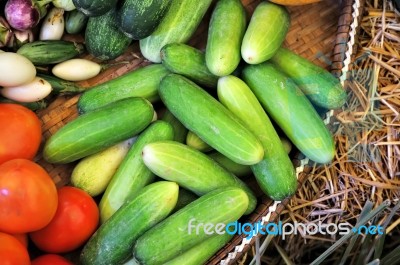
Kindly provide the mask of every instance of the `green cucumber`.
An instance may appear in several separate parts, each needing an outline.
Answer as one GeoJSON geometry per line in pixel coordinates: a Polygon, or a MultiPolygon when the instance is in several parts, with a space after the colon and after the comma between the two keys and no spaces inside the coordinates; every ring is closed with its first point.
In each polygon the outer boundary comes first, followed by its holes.
{"type": "Polygon", "coordinates": [[[218,80],[218,77],[214,75],[208,70],[205,59],[205,56],[203,52],[197,49],[185,44],[177,43],[172,43],[164,46],[161,50],[161,56],[162,64],[169,70],[174,73],[182,75],[190,79],[199,85],[212,88],[216,88],[218,80]]]}
{"type": "Polygon", "coordinates": [[[123,0],[120,7],[118,9],[118,23],[119,29],[123,32],[129,37],[133,39],[138,40],[142,39],[148,36],[153,32],[160,22],[164,16],[170,4],[171,0],[161,0],[157,1],[149,0],[143,0],[139,1],[135,0],[123,0]]]}
{"type": "Polygon", "coordinates": [[[142,264],[150,265],[157,264],[163,264],[188,250],[212,236],[212,233],[206,233],[202,227],[196,231],[195,225],[206,224],[210,224],[214,226],[221,223],[225,225],[239,219],[248,207],[248,197],[242,189],[233,187],[229,187],[209,192],[170,216],[161,222],[138,238],[133,248],[134,258],[142,264]]]}
{"type": "Polygon", "coordinates": [[[338,79],[325,69],[294,53],[288,49],[280,48],[271,60],[275,64],[298,85],[305,95],[309,98],[311,102],[318,106],[328,109],[333,109],[340,108],[345,102],[347,98],[346,92],[343,88],[338,79]]]}
{"type": "Polygon", "coordinates": [[[331,134],[314,108],[308,99],[291,79],[281,72],[272,63],[263,63],[258,65],[247,66],[242,73],[245,81],[254,93],[268,114],[282,130],[291,141],[305,156],[314,161],[320,163],[328,163],[333,159],[335,152],[335,145],[331,134]]]}
{"type": "Polygon", "coordinates": [[[288,153],[290,153],[292,149],[292,145],[290,141],[286,137],[282,136],[280,136],[281,141],[285,149],[286,153],[290,154],[288,153]]]}
{"type": "Polygon", "coordinates": [[[131,43],[132,39],[127,36],[118,29],[117,21],[116,12],[115,8],[110,10],[106,13],[100,16],[94,17],[90,17],[88,20],[85,32],[85,45],[89,53],[98,59],[103,61],[106,60],[110,60],[114,59],[123,54],[131,43]]]}
{"type": "Polygon", "coordinates": [[[250,188],[234,175],[226,170],[211,158],[199,151],[186,145],[172,141],[160,141],[148,144],[142,149],[143,162],[152,172],[163,179],[176,182],[180,186],[194,192],[196,195],[201,196],[211,191],[219,188],[232,186],[241,188],[245,191],[249,198],[249,202],[246,214],[250,213],[256,208],[257,200],[250,188]]]}
{"type": "Polygon", "coordinates": [[[79,85],[78,83],[64,80],[60,78],[50,75],[39,73],[37,73],[37,76],[42,78],[48,82],[49,82],[52,88],[52,92],[50,92],[54,95],[63,94],[77,94],[83,92],[87,90],[88,89],[84,87],[79,85]]]}
{"type": "Polygon", "coordinates": [[[44,159],[50,163],[69,163],[90,155],[101,151],[117,143],[130,138],[142,131],[149,125],[153,117],[154,110],[152,106],[147,100],[140,98],[128,98],[116,102],[103,108],[80,116],[67,124],[60,129],[47,140],[44,147],[43,154],[44,159]]]}
{"type": "Polygon", "coordinates": [[[187,189],[185,189],[180,187],[179,190],[179,194],[177,202],[173,212],[175,212],[181,209],[187,205],[194,201],[199,197],[187,189]]]}
{"type": "Polygon", "coordinates": [[[172,125],[172,126],[174,130],[174,138],[173,140],[178,142],[183,143],[186,141],[186,136],[188,132],[188,131],[180,121],[167,109],[164,114],[163,113],[162,119],[172,125]]]}
{"type": "Polygon", "coordinates": [[[211,17],[206,48],[206,64],[211,73],[218,76],[224,76],[232,74],[238,66],[241,59],[241,55],[240,50],[243,38],[246,28],[246,12],[240,0],[219,0],[216,5],[211,17]]]}
{"type": "Polygon", "coordinates": [[[79,99],[78,104],[78,109],[80,113],[85,113],[105,106],[113,102],[129,97],[141,97],[145,98],[151,102],[155,102],[159,99],[158,92],[158,87],[161,79],[169,73],[161,64],[153,64],[155,65],[150,65],[131,71],[123,75],[92,87],[83,93],[79,99]]]}
{"type": "Polygon", "coordinates": [[[275,54],[282,44],[288,31],[290,24],[290,17],[288,11],[284,6],[278,5],[268,1],[262,1],[256,8],[251,18],[250,22],[243,39],[241,49],[242,58],[249,64],[258,64],[268,60],[275,54]]]}
{"type": "Polygon", "coordinates": [[[173,139],[173,129],[169,123],[162,121],[155,121],[147,128],[142,132],[125,157],[112,178],[103,195],[99,205],[101,223],[104,223],[108,219],[127,201],[135,197],[142,188],[152,182],[155,178],[154,174],[144,165],[142,158],[142,150],[145,145],[154,141],[169,140],[173,139]]]}
{"type": "Polygon", "coordinates": [[[72,34],[77,34],[81,32],[86,26],[88,20],[88,16],[87,16],[82,12],[77,9],[72,10],[66,13],[65,24],[65,29],[67,33],[72,34]]]}
{"type": "Polygon", "coordinates": [[[191,81],[184,77],[174,74],[168,74],[161,82],[159,89],[159,93],[162,100],[167,107],[182,123],[187,128],[198,135],[204,141],[216,150],[228,157],[239,164],[250,165],[260,162],[264,154],[263,147],[259,141],[242,123],[233,113],[226,109],[223,105],[201,88],[191,81]]]}
{"type": "Polygon", "coordinates": [[[191,147],[202,152],[207,152],[212,150],[212,148],[193,132],[189,131],[186,138],[186,144],[191,147]]]}
{"type": "Polygon", "coordinates": [[[154,32],[149,36],[139,41],[140,45],[140,50],[145,58],[152,62],[159,63],[161,62],[160,51],[166,45],[172,43],[184,43],[189,40],[196,30],[207,10],[211,4],[212,0],[192,1],[194,0],[173,0],[166,14],[154,32]]]}
{"type": "Polygon", "coordinates": [[[278,135],[269,118],[254,94],[246,84],[240,79],[234,76],[227,76],[219,79],[218,86],[218,98],[224,105],[241,119],[247,126],[260,140],[264,148],[264,158],[260,163],[250,166],[259,186],[264,193],[274,200],[282,200],[294,194],[297,189],[297,180],[294,167],[278,135]]]}
{"type": "Polygon", "coordinates": [[[82,265],[100,265],[121,264],[132,256],[132,248],[136,239],[148,230],[168,216],[172,211],[176,204],[178,196],[178,184],[171,182],[161,181],[149,185],[143,189],[136,198],[126,203],[105,223],[96,231],[85,245],[80,257],[82,265]]]}
{"type": "Polygon", "coordinates": [[[76,8],[89,17],[100,16],[106,13],[117,5],[118,0],[72,0],[72,1],[76,8]]]}
{"type": "Polygon", "coordinates": [[[42,40],[40,41],[35,41],[30,43],[26,43],[17,50],[17,53],[29,59],[33,64],[38,65],[43,65],[54,64],[62,62],[75,57],[83,53],[84,51],[84,47],[82,44],[68,41],[60,40],[42,40]]]}
{"type": "Polygon", "coordinates": [[[250,175],[252,172],[250,166],[243,165],[236,163],[230,159],[223,155],[217,152],[214,152],[210,154],[207,155],[214,160],[227,170],[232,173],[236,176],[238,177],[242,177],[250,175]]]}

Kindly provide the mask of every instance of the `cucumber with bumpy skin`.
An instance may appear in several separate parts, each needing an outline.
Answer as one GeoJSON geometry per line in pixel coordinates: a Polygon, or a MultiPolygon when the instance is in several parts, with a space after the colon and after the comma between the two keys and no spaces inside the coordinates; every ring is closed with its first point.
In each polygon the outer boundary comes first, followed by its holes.
{"type": "Polygon", "coordinates": [[[86,15],[87,16],[91,17],[100,16],[106,13],[117,5],[118,0],[72,0],[72,1],[76,8],[86,15]]]}

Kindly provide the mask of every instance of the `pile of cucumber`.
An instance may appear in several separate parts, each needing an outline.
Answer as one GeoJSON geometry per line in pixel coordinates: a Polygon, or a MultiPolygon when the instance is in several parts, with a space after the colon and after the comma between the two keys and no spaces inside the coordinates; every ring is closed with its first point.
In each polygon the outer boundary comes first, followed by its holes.
{"type": "Polygon", "coordinates": [[[85,35],[87,50],[98,58],[108,59],[124,51],[132,39],[138,39],[143,56],[154,63],[91,88],[82,94],[78,103],[79,117],[67,124],[49,138],[44,147],[43,157],[52,164],[77,162],[71,178],[72,185],[83,189],[93,196],[101,196],[100,204],[101,226],[86,244],[81,254],[81,264],[202,264],[230,240],[231,235],[209,235],[202,228],[196,233],[188,233],[190,220],[195,219],[196,223],[227,224],[253,212],[257,205],[256,192],[247,186],[243,177],[253,173],[261,191],[274,200],[282,200],[294,194],[297,189],[296,172],[282,140],[282,133],[301,152],[311,160],[320,163],[328,163],[334,158],[335,148],[333,138],[314,106],[327,110],[341,107],[346,99],[346,94],[337,79],[328,72],[281,46],[290,26],[290,15],[284,7],[265,1],[260,2],[248,21],[246,12],[240,0],[219,0],[213,8],[205,52],[185,44],[193,35],[204,15],[211,5],[211,0],[196,1],[188,0],[140,1],[126,0],[117,7],[117,1],[103,1],[74,0],[75,7],[90,16],[85,35]]]}

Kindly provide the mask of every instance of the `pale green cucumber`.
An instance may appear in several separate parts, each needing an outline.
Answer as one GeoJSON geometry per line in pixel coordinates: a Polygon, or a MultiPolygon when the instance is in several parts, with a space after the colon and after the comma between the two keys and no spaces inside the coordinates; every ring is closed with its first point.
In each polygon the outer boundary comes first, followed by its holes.
{"type": "Polygon", "coordinates": [[[105,223],[95,232],[86,244],[80,255],[80,260],[83,265],[103,265],[120,264],[132,257],[132,248],[136,239],[168,216],[174,208],[177,202],[179,186],[176,183],[163,181],[151,184],[142,189],[136,198],[128,202],[122,207],[105,223]]]}
{"type": "Polygon", "coordinates": [[[252,172],[250,166],[238,164],[225,156],[217,152],[214,152],[207,155],[214,160],[227,170],[232,173],[236,176],[238,177],[242,177],[250,175],[252,172]]]}
{"type": "Polygon", "coordinates": [[[199,137],[194,133],[190,131],[189,131],[186,138],[186,144],[191,147],[202,152],[207,152],[212,150],[213,148],[211,147],[206,143],[199,137]]]}
{"type": "Polygon", "coordinates": [[[181,209],[187,205],[194,201],[199,197],[192,192],[186,189],[180,187],[179,190],[179,194],[177,202],[173,212],[175,212],[181,209]]]}
{"type": "Polygon", "coordinates": [[[209,224],[216,225],[221,223],[225,225],[239,219],[248,207],[248,197],[242,189],[233,187],[229,187],[209,192],[172,215],[170,216],[138,238],[133,248],[134,258],[143,264],[149,265],[162,264],[176,257],[212,236],[212,234],[208,234],[200,227],[197,234],[195,226],[201,224],[209,224]]]}
{"type": "Polygon", "coordinates": [[[195,133],[205,142],[218,151],[239,164],[250,165],[260,162],[264,154],[263,147],[259,141],[243,124],[235,115],[209,94],[187,78],[174,74],[168,74],[161,82],[159,89],[159,93],[162,100],[166,106],[182,123],[186,128],[195,133]]]}
{"type": "Polygon", "coordinates": [[[209,192],[220,188],[232,186],[241,188],[245,191],[249,198],[248,208],[246,214],[250,213],[256,208],[257,200],[251,189],[246,186],[243,182],[231,173],[226,170],[216,162],[201,152],[184,144],[172,141],[160,141],[148,144],[143,149],[142,154],[144,164],[155,174],[163,179],[176,182],[180,186],[193,192],[197,195],[201,196],[209,192]]]}
{"type": "Polygon", "coordinates": [[[207,10],[211,4],[212,0],[192,1],[194,0],[172,0],[170,7],[158,26],[151,35],[139,41],[140,45],[140,49],[144,57],[152,62],[159,63],[161,62],[160,51],[166,45],[172,43],[184,43],[188,41],[194,33],[201,21],[207,10]]]}
{"type": "Polygon", "coordinates": [[[206,48],[206,64],[211,73],[218,76],[224,76],[232,74],[238,66],[241,59],[241,52],[240,52],[242,41],[246,28],[246,12],[240,0],[219,0],[216,5],[211,17],[206,48]]]}
{"type": "Polygon", "coordinates": [[[281,46],[287,34],[290,24],[290,17],[288,12],[284,6],[278,5],[268,1],[260,2],[252,15],[250,22],[246,31],[242,42],[241,51],[242,58],[249,64],[258,64],[268,60],[274,55],[281,46]]]}
{"type": "Polygon", "coordinates": [[[128,152],[132,144],[135,140],[135,138],[131,138],[108,148],[103,151],[89,156],[82,159],[74,168],[71,175],[71,183],[72,185],[85,191],[93,197],[99,195],[104,192],[111,179],[117,170],[119,166],[128,152]]]}
{"type": "Polygon", "coordinates": [[[145,145],[154,141],[167,140],[172,140],[173,136],[173,129],[169,123],[162,121],[155,121],[141,133],[127,154],[107,187],[99,205],[101,223],[103,223],[111,217],[125,202],[134,198],[142,188],[153,181],[155,177],[153,173],[144,165],[142,158],[142,150],[145,145]]]}
{"type": "Polygon", "coordinates": [[[254,93],[268,114],[277,124],[296,147],[306,156],[310,159],[318,163],[328,163],[333,159],[335,152],[335,145],[331,134],[314,108],[308,99],[291,79],[281,72],[272,63],[263,63],[263,64],[248,66],[242,72],[245,81],[254,93]]]}
{"type": "Polygon", "coordinates": [[[163,113],[162,119],[172,125],[172,126],[174,130],[174,139],[172,140],[183,143],[186,141],[186,136],[188,132],[188,131],[180,121],[167,109],[164,114],[163,113]]]}
{"type": "Polygon", "coordinates": [[[274,200],[282,200],[294,194],[297,188],[297,180],[294,167],[278,135],[269,118],[263,109],[256,97],[247,85],[240,79],[234,76],[227,76],[219,79],[218,86],[218,98],[224,105],[241,119],[247,126],[260,140],[264,148],[264,158],[260,163],[250,166],[262,191],[267,195],[274,200]]]}

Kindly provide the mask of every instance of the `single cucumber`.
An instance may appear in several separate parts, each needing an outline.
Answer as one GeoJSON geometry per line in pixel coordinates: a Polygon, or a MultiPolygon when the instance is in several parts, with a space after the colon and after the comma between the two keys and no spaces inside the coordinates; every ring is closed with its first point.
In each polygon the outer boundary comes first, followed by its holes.
{"type": "Polygon", "coordinates": [[[173,44],[168,44],[161,49],[161,56],[162,64],[169,70],[174,73],[182,75],[190,79],[196,83],[200,85],[212,88],[216,88],[218,80],[218,77],[212,74],[208,69],[206,65],[204,53],[201,51],[188,45],[179,43],[171,43],[173,44]]]}
{"type": "Polygon", "coordinates": [[[146,128],[152,120],[154,111],[152,106],[147,100],[140,98],[128,98],[116,102],[98,110],[82,115],[65,125],[46,141],[43,152],[43,156],[48,163],[69,163],[90,155],[101,151],[119,142],[130,138],[137,134],[146,128]]]}
{"type": "Polygon", "coordinates": [[[72,58],[76,57],[84,52],[84,46],[79,43],[61,40],[45,40],[41,41],[35,41],[30,43],[26,43],[17,50],[17,53],[29,59],[33,64],[38,65],[43,65],[54,64],[65,61],[72,58]]]}
{"type": "Polygon", "coordinates": [[[139,135],[137,140],[127,154],[112,178],[103,195],[99,205],[101,223],[103,223],[107,220],[127,201],[132,199],[139,193],[142,188],[152,182],[155,178],[154,174],[144,165],[142,158],[142,149],[147,144],[155,141],[168,140],[172,140],[173,136],[173,129],[169,123],[162,121],[155,121],[139,135]]]}
{"type": "Polygon", "coordinates": [[[77,34],[81,32],[86,26],[87,25],[88,17],[82,12],[77,9],[74,9],[74,10],[67,12],[65,20],[65,29],[67,33],[72,34],[77,34]]]}
{"type": "Polygon", "coordinates": [[[218,224],[226,224],[238,220],[248,207],[248,197],[242,189],[233,187],[229,187],[209,192],[170,216],[161,222],[138,238],[133,248],[134,258],[143,264],[149,265],[158,264],[163,264],[188,250],[212,236],[212,234],[204,231],[204,224],[211,224],[214,228],[218,224]],[[200,229],[195,230],[198,224],[200,229]]]}
{"type": "Polygon", "coordinates": [[[256,208],[257,200],[251,189],[246,186],[243,182],[206,155],[195,149],[180,143],[172,141],[160,141],[148,144],[143,149],[142,154],[144,164],[155,174],[163,179],[176,182],[180,186],[194,192],[196,195],[201,196],[211,191],[219,188],[232,186],[241,188],[245,191],[249,198],[248,208],[246,214],[250,213],[256,208]]]}
{"type": "Polygon", "coordinates": [[[135,199],[128,202],[122,207],[105,223],[95,232],[86,244],[81,254],[80,259],[83,265],[100,265],[121,264],[132,256],[132,248],[136,239],[148,230],[168,216],[174,208],[177,201],[179,188],[177,184],[172,182],[161,181],[149,185],[142,190],[135,199]]]}
{"type": "Polygon", "coordinates": [[[129,97],[141,97],[145,98],[151,102],[155,102],[159,99],[158,92],[158,87],[161,79],[169,73],[161,64],[153,64],[134,70],[116,78],[94,86],[90,88],[81,95],[78,102],[78,109],[80,113],[85,113],[105,106],[113,102],[129,97]]]}
{"type": "Polygon", "coordinates": [[[173,212],[176,212],[197,199],[198,199],[198,196],[190,191],[186,189],[180,187],[179,190],[179,194],[177,202],[173,212]]]}
{"type": "Polygon", "coordinates": [[[140,40],[140,49],[144,57],[152,62],[159,63],[161,62],[160,51],[166,45],[172,43],[184,43],[189,40],[196,30],[207,10],[211,4],[212,0],[192,1],[194,0],[172,0],[170,7],[162,20],[154,32],[146,38],[140,40]]]}
{"type": "Polygon", "coordinates": [[[79,162],[74,168],[71,175],[71,183],[72,185],[85,191],[93,197],[99,195],[104,192],[113,176],[129,150],[133,141],[133,138],[131,138],[108,148],[100,152],[86,157],[79,161],[79,162]]]}
{"type": "Polygon", "coordinates": [[[224,105],[241,119],[247,126],[260,140],[264,148],[264,158],[260,163],[250,166],[262,191],[267,195],[274,200],[282,200],[294,194],[297,189],[297,180],[294,167],[278,135],[269,118],[254,94],[246,84],[240,78],[233,76],[227,76],[219,79],[218,86],[218,98],[224,105]]]}
{"type": "Polygon", "coordinates": [[[310,102],[293,81],[280,71],[272,63],[264,63],[257,65],[248,66],[242,71],[244,80],[249,86],[272,119],[275,121],[285,134],[291,141],[305,156],[314,161],[320,163],[328,163],[333,159],[335,151],[335,145],[331,134],[310,102]]]}
{"type": "Polygon", "coordinates": [[[214,160],[227,170],[232,173],[236,176],[238,177],[242,177],[250,175],[252,172],[250,166],[238,164],[225,156],[217,152],[214,152],[210,154],[207,155],[214,160]]]}
{"type": "Polygon", "coordinates": [[[240,0],[219,0],[216,5],[211,17],[208,34],[206,50],[206,64],[211,73],[218,76],[224,76],[232,74],[238,66],[241,59],[241,55],[240,50],[243,38],[246,28],[246,12],[240,0]]]}
{"type": "Polygon", "coordinates": [[[210,146],[206,143],[199,137],[194,133],[190,131],[189,131],[186,138],[186,144],[191,147],[202,152],[207,152],[212,150],[212,147],[210,146]]]}
{"type": "Polygon", "coordinates": [[[287,9],[283,6],[272,3],[268,1],[262,1],[256,8],[251,18],[250,22],[243,39],[241,49],[242,58],[249,64],[258,64],[268,60],[275,54],[282,44],[288,31],[290,24],[290,17],[287,9]]]}
{"type": "Polygon", "coordinates": [[[328,109],[333,109],[340,108],[345,102],[347,98],[346,92],[343,88],[338,79],[322,67],[318,66],[306,59],[285,48],[280,48],[271,60],[275,64],[298,85],[305,95],[309,98],[311,102],[318,106],[328,109]]]}
{"type": "Polygon", "coordinates": [[[172,125],[172,126],[174,130],[174,138],[173,140],[178,142],[183,143],[186,141],[186,136],[188,132],[188,131],[180,121],[167,109],[164,114],[163,113],[162,119],[172,125]]]}
{"type": "Polygon", "coordinates": [[[281,141],[285,149],[285,150],[288,154],[290,153],[292,149],[292,145],[290,141],[286,137],[282,136],[280,136],[281,141]]]}
{"type": "Polygon", "coordinates": [[[226,109],[223,105],[201,88],[191,81],[184,77],[174,74],[168,74],[161,82],[159,89],[159,93],[162,100],[169,110],[191,131],[195,133],[204,141],[216,150],[228,157],[239,164],[250,165],[260,162],[264,154],[263,147],[259,141],[242,123],[233,113],[226,109]]]}
{"type": "Polygon", "coordinates": [[[100,16],[106,13],[117,5],[118,0],[72,0],[72,1],[76,8],[82,12],[87,16],[93,17],[96,16],[100,16]]]}
{"type": "Polygon", "coordinates": [[[110,10],[106,13],[102,15],[95,17],[90,17],[88,20],[85,32],[85,45],[89,53],[98,59],[103,61],[106,60],[111,60],[116,58],[124,53],[132,41],[132,39],[127,36],[118,29],[117,21],[116,12],[115,8],[110,10]]]}
{"type": "Polygon", "coordinates": [[[159,1],[147,0],[143,0],[139,1],[135,0],[123,0],[120,7],[118,9],[118,23],[119,29],[123,32],[129,37],[133,39],[139,40],[144,38],[150,35],[156,28],[161,21],[169,7],[171,0],[163,0],[159,1]]]}

